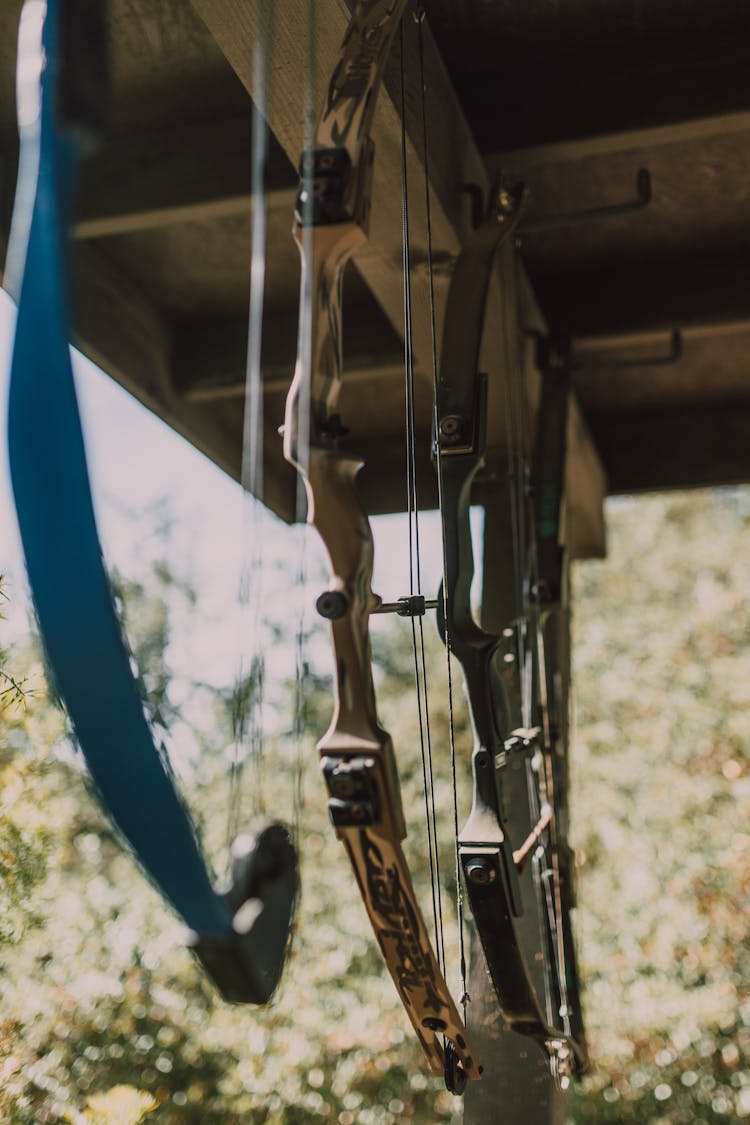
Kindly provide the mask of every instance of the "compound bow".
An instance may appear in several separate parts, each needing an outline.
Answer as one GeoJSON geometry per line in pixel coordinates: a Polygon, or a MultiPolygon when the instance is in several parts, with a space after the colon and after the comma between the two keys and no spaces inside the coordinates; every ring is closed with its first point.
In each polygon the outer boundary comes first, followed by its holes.
{"type": "Polygon", "coordinates": [[[27,0],[19,31],[18,102],[22,149],[10,255],[16,271],[8,280],[19,300],[9,393],[9,454],[14,493],[30,581],[50,667],[94,781],[111,816],[132,847],[143,868],[190,927],[192,947],[227,1000],[266,1003],[277,985],[283,964],[297,891],[296,853],[285,827],[276,823],[237,838],[233,847],[232,888],[223,894],[213,886],[188,815],[173,786],[165,759],[148,721],[120,629],[98,539],[69,350],[67,232],[72,217],[77,163],[97,132],[105,77],[105,4],[100,0],[27,0]]]}
{"type": "Polygon", "coordinates": [[[307,493],[308,521],[316,527],[329,555],[333,580],[330,589],[318,599],[318,610],[331,621],[336,665],[335,711],[329,729],[318,744],[333,824],[348,854],[380,949],[434,1075],[444,1074],[449,1089],[458,1092],[481,1073],[469,1036],[438,964],[416,896],[401,843],[406,833],[392,739],[378,723],[370,654],[369,617],[381,601],[372,591],[373,550],[371,526],[355,487],[362,460],[339,449],[339,438],[345,433],[337,409],[342,382],[341,314],[343,270],[353,251],[367,239],[373,157],[370,129],[386,58],[404,10],[406,0],[359,0],[354,8],[315,135],[314,147],[303,154],[295,227],[302,263],[298,359],[286,406],[283,453],[302,475],[307,493]]]}
{"type": "MultiPolygon", "coordinates": [[[[520,605],[498,635],[487,631],[474,621],[470,600],[474,571],[470,519],[473,484],[485,464],[487,420],[487,377],[478,370],[491,279],[500,247],[516,227],[522,210],[523,192],[502,191],[493,212],[468,240],[453,272],[446,311],[437,396],[435,459],[439,475],[446,549],[445,588],[440,626],[446,644],[462,665],[474,732],[472,810],[459,836],[459,858],[470,906],[497,998],[508,1026],[538,1041],[550,1060],[552,1071],[565,1085],[569,1074],[583,1072],[586,1062],[569,919],[569,851],[565,837],[564,748],[552,664],[559,638],[564,559],[559,548],[568,389],[561,360],[551,366],[547,356],[560,354],[543,345],[539,359],[545,374],[540,410],[534,489],[522,457],[518,457],[511,473],[518,485],[518,506],[529,510],[518,522],[519,536],[530,535],[517,552],[523,573],[516,575],[520,605]],[[542,979],[527,953],[518,918],[537,909],[542,931],[542,979]],[[514,848],[509,822],[519,823],[518,797],[529,805],[525,839],[514,848]],[[514,790],[510,767],[513,756],[524,762],[526,797],[514,790]],[[521,873],[530,866],[534,884],[522,894],[521,873]]],[[[521,374],[505,369],[497,377],[508,380],[521,374]]]]}

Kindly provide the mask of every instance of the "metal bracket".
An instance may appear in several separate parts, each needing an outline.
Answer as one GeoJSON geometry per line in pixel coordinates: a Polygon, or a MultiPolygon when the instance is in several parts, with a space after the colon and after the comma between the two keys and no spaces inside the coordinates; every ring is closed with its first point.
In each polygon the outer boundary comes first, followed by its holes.
{"type": "Polygon", "coordinates": [[[426,599],[421,595],[399,597],[398,601],[381,603],[377,608],[373,610],[373,614],[382,614],[395,613],[403,617],[409,617],[424,616],[427,609],[437,609],[440,603],[437,599],[426,599]]]}
{"type": "MultiPolygon", "coordinates": [[[[681,330],[674,330],[670,335],[668,351],[663,355],[641,356],[630,358],[623,356],[612,358],[588,360],[580,356],[576,357],[574,346],[571,367],[574,370],[583,370],[594,367],[623,368],[665,366],[673,365],[679,362],[683,353],[683,339],[681,330]]],[[[607,349],[607,345],[602,343],[602,353],[607,349]]]]}
{"type": "Polygon", "coordinates": [[[523,223],[517,231],[519,237],[529,234],[534,234],[561,229],[594,221],[604,220],[624,216],[638,211],[648,206],[652,199],[652,189],[650,173],[647,169],[642,168],[637,171],[636,182],[636,198],[622,203],[587,209],[576,212],[551,216],[523,223]]]}

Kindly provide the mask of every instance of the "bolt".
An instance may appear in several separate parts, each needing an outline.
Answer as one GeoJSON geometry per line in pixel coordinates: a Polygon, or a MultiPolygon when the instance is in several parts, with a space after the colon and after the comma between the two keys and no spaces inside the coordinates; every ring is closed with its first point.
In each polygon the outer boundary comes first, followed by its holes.
{"type": "Polygon", "coordinates": [[[320,595],[316,601],[316,609],[321,616],[329,620],[338,620],[344,617],[349,607],[349,602],[347,597],[343,592],[334,590],[332,591],[326,591],[320,595]]]}
{"type": "Polygon", "coordinates": [[[356,792],[356,786],[352,778],[345,774],[343,775],[334,775],[331,779],[331,783],[330,787],[333,795],[339,798],[344,799],[351,797],[356,792]]]}
{"type": "Polygon", "coordinates": [[[497,205],[498,207],[498,211],[505,214],[512,212],[514,209],[514,199],[510,192],[506,189],[501,189],[498,195],[497,205]]]}
{"type": "Polygon", "coordinates": [[[466,866],[466,875],[470,882],[482,886],[487,886],[493,883],[497,877],[497,873],[493,865],[487,859],[473,859],[466,866]]]}
{"type": "Polygon", "coordinates": [[[440,422],[440,433],[445,437],[452,437],[459,433],[463,424],[463,419],[457,415],[448,415],[440,422]]]}

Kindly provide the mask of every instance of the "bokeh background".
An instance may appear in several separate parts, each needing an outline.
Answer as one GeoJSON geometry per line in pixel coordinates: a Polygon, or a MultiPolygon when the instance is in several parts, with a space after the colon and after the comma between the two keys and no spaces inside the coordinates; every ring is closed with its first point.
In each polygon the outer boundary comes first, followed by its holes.
{"type": "MultiPolygon", "coordinates": [[[[241,801],[249,819],[264,808],[300,825],[303,888],[289,965],[275,1002],[264,1011],[232,1009],[220,1003],[183,947],[180,926],[141,876],[95,803],[48,683],[27,597],[6,479],[0,486],[2,596],[0,734],[0,1118],[9,1125],[158,1125],[337,1122],[341,1125],[460,1120],[460,1103],[424,1076],[415,1042],[373,944],[347,862],[328,825],[313,744],[330,715],[330,648],[323,629],[306,610],[322,581],[323,563],[314,540],[257,512],[220,473],[80,359],[77,366],[100,524],[145,688],[209,854],[220,870],[226,855],[228,765],[238,751],[232,720],[238,677],[265,730],[262,750],[243,771],[241,801]],[[303,707],[299,701],[295,633],[304,633],[303,707]],[[238,592],[248,576],[262,596],[243,606],[238,592]]],[[[574,576],[573,834],[579,870],[577,922],[594,1072],[570,1100],[570,1122],[708,1123],[750,1120],[750,564],[750,488],[610,500],[608,560],[577,564],[574,576]]],[[[374,629],[383,725],[394,735],[409,820],[409,854],[429,895],[409,625],[389,618],[374,629]]],[[[451,789],[446,732],[444,655],[431,623],[426,629],[447,913],[451,913],[451,789]]],[[[406,532],[401,520],[376,521],[377,590],[390,598],[402,594],[406,532]]],[[[426,589],[439,570],[438,528],[430,517],[422,534],[426,589]]],[[[470,736],[459,699],[460,803],[467,801],[470,736]]],[[[14,310],[0,299],[0,366],[5,377],[14,310]]],[[[447,921],[449,953],[455,960],[456,926],[447,921]]]]}

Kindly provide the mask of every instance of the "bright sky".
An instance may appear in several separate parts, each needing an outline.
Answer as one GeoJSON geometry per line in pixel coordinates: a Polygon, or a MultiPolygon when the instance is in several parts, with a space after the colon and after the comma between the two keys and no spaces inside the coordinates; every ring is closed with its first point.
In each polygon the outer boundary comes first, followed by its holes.
{"type": "MultiPolygon", "coordinates": [[[[251,556],[247,533],[252,514],[234,482],[84,358],[74,353],[74,365],[99,528],[108,565],[116,564],[125,576],[142,574],[145,560],[160,556],[160,544],[143,542],[153,527],[153,519],[131,517],[165,499],[175,521],[168,542],[180,576],[190,577],[199,591],[202,615],[213,620],[213,625],[187,639],[182,657],[196,675],[228,684],[237,673],[242,645],[239,633],[243,619],[237,612],[240,574],[251,556]]],[[[13,302],[0,290],[0,430],[3,450],[0,465],[0,571],[6,575],[6,593],[12,598],[0,643],[25,628],[27,603],[23,564],[8,474],[6,443],[7,384],[15,313],[13,302]]],[[[389,601],[407,592],[407,528],[402,516],[375,520],[376,566],[374,589],[389,601]]],[[[270,614],[289,615],[288,569],[274,591],[275,562],[290,559],[300,540],[284,524],[264,512],[260,531],[264,543],[266,583],[271,583],[263,607],[270,614]]],[[[424,593],[434,597],[439,580],[441,550],[437,520],[428,514],[421,527],[424,593]]],[[[324,558],[316,536],[309,535],[307,549],[310,575],[318,574],[324,558]]],[[[311,589],[306,596],[311,607],[319,589],[311,589]]]]}

